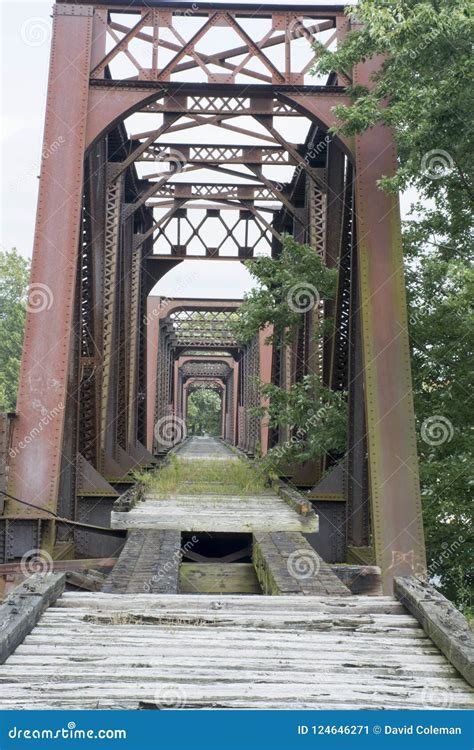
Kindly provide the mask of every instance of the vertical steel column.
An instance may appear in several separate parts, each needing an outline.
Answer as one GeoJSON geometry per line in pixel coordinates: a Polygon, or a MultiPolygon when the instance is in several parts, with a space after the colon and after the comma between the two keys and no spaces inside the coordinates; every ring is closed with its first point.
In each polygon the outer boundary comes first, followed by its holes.
{"type": "MultiPolygon", "coordinates": [[[[424,572],[426,566],[418,469],[407,322],[406,300],[398,197],[382,192],[377,186],[377,179],[394,174],[396,167],[396,154],[392,132],[379,125],[356,137],[356,202],[365,390],[373,528],[377,564],[382,566],[385,590],[390,592],[393,576],[424,572]]],[[[381,61],[371,60],[355,70],[355,83],[367,86],[381,61]]]]}
{"type": "MultiPolygon", "coordinates": [[[[78,263],[83,183],[83,168],[93,10],[92,6],[55,5],[42,160],[28,310],[25,334],[13,445],[24,445],[10,464],[10,491],[22,499],[53,510],[57,507],[68,382],[78,263]],[[31,439],[32,433],[45,415],[51,415],[47,423],[43,425],[40,439],[31,439]]],[[[37,515],[37,511],[29,511],[30,515],[37,515]]]]}
{"type": "Polygon", "coordinates": [[[131,274],[131,289],[129,334],[130,340],[129,369],[129,385],[128,422],[128,445],[135,446],[137,435],[138,395],[139,333],[140,289],[140,284],[142,256],[141,247],[133,252],[131,261],[132,265],[131,274]]]}
{"type": "Polygon", "coordinates": [[[348,373],[349,387],[348,408],[349,412],[347,464],[347,542],[349,546],[368,547],[370,543],[370,513],[368,489],[367,443],[365,421],[364,395],[361,329],[360,300],[358,281],[358,270],[357,247],[355,243],[352,252],[349,351],[348,373]]]}
{"type": "Polygon", "coordinates": [[[80,356],[79,437],[78,451],[96,470],[101,471],[100,430],[100,407],[102,376],[103,297],[104,270],[105,215],[106,145],[103,139],[91,151],[87,159],[84,189],[81,277],[80,304],[80,323],[81,337],[80,356]]]}
{"type": "MultiPolygon", "coordinates": [[[[266,343],[267,338],[271,335],[273,331],[272,327],[267,327],[259,332],[259,373],[260,381],[265,384],[271,383],[272,373],[272,364],[273,346],[266,343]]],[[[269,433],[268,418],[263,418],[260,423],[260,440],[262,455],[267,453],[269,445],[269,433]]],[[[262,406],[266,404],[262,398],[262,406]]]]}
{"type": "Polygon", "coordinates": [[[233,442],[233,422],[234,400],[234,371],[232,368],[226,377],[226,404],[227,408],[225,432],[224,437],[226,441],[233,442]]]}
{"type": "Polygon", "coordinates": [[[115,458],[115,438],[116,428],[114,420],[116,397],[114,383],[114,365],[116,358],[114,351],[117,345],[117,298],[120,234],[120,212],[122,196],[123,180],[120,178],[110,183],[107,190],[106,201],[105,244],[104,288],[103,352],[103,367],[101,409],[101,443],[103,452],[115,458]]]}
{"type": "Polygon", "coordinates": [[[145,330],[147,355],[146,362],[146,413],[147,417],[146,422],[147,438],[146,447],[151,452],[153,451],[154,439],[154,426],[156,422],[156,415],[158,392],[158,387],[160,374],[159,365],[159,340],[161,336],[159,315],[160,307],[160,300],[156,298],[150,297],[148,299],[145,330]]]}
{"type": "MultiPolygon", "coordinates": [[[[326,257],[326,215],[327,197],[316,187],[311,179],[306,177],[306,188],[309,234],[308,239],[310,246],[314,248],[316,253],[324,261],[326,257]]],[[[322,342],[314,343],[314,336],[310,336],[311,347],[308,353],[308,364],[310,371],[319,374],[322,378],[323,370],[323,352],[324,348],[322,342]]],[[[320,303],[312,309],[309,314],[311,318],[311,333],[315,333],[324,321],[324,303],[320,303]]]]}

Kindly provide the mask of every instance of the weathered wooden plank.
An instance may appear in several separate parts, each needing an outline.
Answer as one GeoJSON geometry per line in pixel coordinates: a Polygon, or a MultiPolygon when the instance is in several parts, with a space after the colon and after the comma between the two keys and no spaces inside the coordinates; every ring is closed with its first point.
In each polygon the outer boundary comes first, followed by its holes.
{"type": "MultiPolygon", "coordinates": [[[[75,696],[52,699],[49,703],[41,699],[32,699],[30,695],[26,697],[26,703],[22,704],[22,709],[39,710],[129,710],[147,710],[151,705],[145,701],[137,701],[132,698],[126,699],[109,699],[103,696],[91,699],[79,699],[75,696]]],[[[206,701],[196,701],[188,700],[185,706],[174,707],[182,709],[248,709],[271,710],[285,710],[294,709],[296,703],[290,699],[286,701],[280,699],[251,701],[243,699],[238,699],[228,703],[221,701],[216,701],[211,704],[206,701]]],[[[385,709],[389,706],[375,703],[369,699],[352,701],[346,697],[339,701],[337,697],[331,700],[311,699],[300,698],[296,707],[300,710],[320,710],[323,702],[325,710],[362,710],[385,709]]],[[[408,703],[400,699],[390,701],[390,710],[403,710],[420,708],[419,704],[408,703]]],[[[7,699],[1,707],[5,709],[15,709],[17,700],[11,701],[7,699]]],[[[437,706],[426,706],[427,709],[435,710],[437,706]]],[[[159,706],[160,710],[166,710],[166,706],[159,706]]]]}
{"type": "Polygon", "coordinates": [[[297,594],[306,595],[317,594],[324,595],[331,594],[343,597],[350,595],[350,591],[339,579],[300,533],[279,532],[254,534],[253,551],[253,562],[264,594],[297,594]]]}
{"type": "Polygon", "coordinates": [[[49,573],[38,573],[31,576],[25,581],[10,592],[6,600],[0,604],[0,663],[3,664],[10,655],[24,639],[27,634],[34,628],[44,610],[54,602],[60,596],[64,589],[66,580],[65,574],[49,573]]]}
{"type": "Polygon", "coordinates": [[[182,563],[180,568],[179,589],[181,593],[223,593],[261,594],[261,589],[253,565],[249,563],[230,563],[226,564],[220,563],[182,563]]]}
{"type": "Polygon", "coordinates": [[[104,583],[104,579],[101,577],[79,572],[70,572],[72,571],[66,573],[66,579],[68,584],[89,591],[100,591],[104,583]]]}
{"type": "Polygon", "coordinates": [[[474,636],[465,617],[457,610],[455,606],[431,585],[413,577],[399,577],[394,580],[394,594],[407,608],[420,623],[426,633],[464,677],[470,685],[474,685],[474,636]]]}
{"type": "MultiPolygon", "coordinates": [[[[115,565],[117,558],[112,558],[75,559],[69,559],[53,560],[48,562],[49,572],[59,573],[69,571],[84,571],[90,569],[110,569],[115,565]]],[[[18,573],[22,574],[21,563],[19,562],[12,563],[0,564],[0,576],[18,573]]]]}
{"type": "MultiPolygon", "coordinates": [[[[125,641],[133,641],[138,632],[143,644],[153,644],[153,638],[163,641],[172,634],[178,640],[186,637],[192,640],[196,646],[206,645],[202,642],[210,631],[216,648],[227,639],[233,642],[245,642],[245,633],[250,646],[257,644],[272,646],[275,642],[272,638],[280,638],[282,648],[290,643],[292,637],[297,631],[300,644],[310,644],[316,642],[331,644],[338,648],[346,641],[350,641],[350,645],[346,645],[348,652],[357,650],[373,643],[374,650],[381,651],[387,647],[423,649],[427,652],[437,653],[436,648],[430,640],[420,635],[415,635],[407,629],[386,634],[381,631],[359,631],[349,639],[347,629],[327,626],[323,623],[313,623],[304,630],[297,621],[286,628],[276,627],[274,622],[267,623],[262,619],[255,620],[251,623],[239,623],[226,627],[226,622],[205,620],[206,633],[200,629],[202,625],[197,620],[189,622],[184,618],[175,624],[170,618],[150,619],[143,620],[142,616],[131,613],[125,618],[118,613],[114,613],[107,616],[100,614],[96,618],[92,614],[90,622],[104,627],[100,634],[85,630],[84,634],[90,639],[91,644],[97,644],[99,648],[103,642],[107,648],[106,638],[119,636],[125,641]],[[125,625],[144,626],[131,635],[116,629],[125,625]],[[272,637],[267,638],[265,634],[260,635],[257,630],[264,630],[267,634],[272,632],[272,637]],[[303,635],[312,635],[306,640],[303,635]]],[[[24,643],[25,647],[42,642],[48,650],[48,639],[57,636],[57,644],[67,640],[67,635],[60,636],[56,630],[47,630],[39,634],[34,633],[24,643]]],[[[84,639],[82,635],[76,634],[77,648],[83,645],[84,639]]]]}
{"type": "Polygon", "coordinates": [[[281,480],[280,479],[276,487],[278,493],[288,504],[291,507],[298,513],[304,516],[308,516],[315,513],[311,501],[295,489],[291,487],[281,480]]]}
{"type": "MultiPolygon", "coordinates": [[[[221,648],[225,648],[225,639],[214,640],[214,633],[212,627],[207,627],[205,631],[201,631],[199,639],[193,633],[183,630],[179,635],[174,628],[158,634],[154,633],[154,638],[145,638],[141,632],[135,634],[133,638],[124,636],[115,628],[106,631],[101,638],[89,637],[91,654],[114,657],[115,653],[112,645],[107,644],[107,638],[117,639],[136,654],[150,655],[150,651],[159,647],[167,652],[175,650],[179,644],[186,647],[186,637],[198,653],[206,653],[210,656],[221,648]],[[214,647],[209,649],[205,642],[206,638],[214,641],[214,647]],[[138,637],[143,638],[143,643],[138,646],[132,641],[138,637]],[[167,644],[166,639],[176,638],[176,644],[167,644]]],[[[302,656],[305,649],[331,648],[334,654],[346,655],[364,659],[364,652],[373,645],[374,652],[372,656],[376,660],[382,659],[388,649],[410,650],[413,655],[430,655],[435,657],[439,655],[429,642],[406,639],[400,640],[360,638],[348,648],[344,649],[341,634],[336,637],[332,632],[326,637],[317,637],[301,643],[296,651],[295,656],[302,656]]],[[[37,648],[41,647],[45,656],[55,655],[60,647],[66,645],[62,639],[54,647],[43,638],[33,638],[23,643],[18,655],[34,655],[37,648]]],[[[256,654],[261,647],[279,653],[292,647],[289,643],[278,644],[276,640],[254,638],[249,644],[249,649],[256,649],[256,654]]],[[[87,645],[84,640],[78,641],[76,645],[71,646],[70,654],[79,656],[87,645]]],[[[233,645],[245,648],[245,639],[229,636],[228,646],[233,645]]],[[[291,630],[292,636],[299,639],[299,630],[291,630]]],[[[275,630],[274,634],[276,638],[281,635],[281,631],[275,630]]],[[[327,632],[321,629],[318,632],[321,636],[327,632]]],[[[265,625],[259,625],[262,630],[265,625]]],[[[267,633],[273,630],[268,628],[267,633]]],[[[399,659],[393,661],[398,663],[399,659]]]]}
{"type": "Polygon", "coordinates": [[[241,518],[230,515],[226,518],[210,513],[202,513],[195,517],[190,517],[186,513],[173,515],[163,516],[153,513],[147,513],[140,516],[134,516],[130,513],[126,514],[112,512],[111,517],[112,527],[116,529],[143,528],[178,529],[188,532],[198,531],[221,532],[229,531],[236,532],[272,531],[275,527],[290,531],[294,530],[309,533],[317,530],[316,524],[306,522],[296,515],[292,516],[269,517],[258,514],[244,514],[241,518]]]}
{"type": "Polygon", "coordinates": [[[187,596],[185,602],[173,596],[163,595],[157,598],[144,594],[136,594],[132,596],[103,595],[95,594],[92,602],[89,594],[81,592],[73,593],[65,592],[56,605],[54,612],[57,616],[61,616],[61,610],[73,608],[77,610],[82,607],[87,609],[94,603],[97,607],[118,608],[134,607],[138,606],[144,610],[148,608],[152,611],[164,609],[171,611],[201,611],[207,608],[218,609],[224,612],[243,610],[260,612],[269,611],[273,612],[288,611],[305,613],[312,612],[316,614],[325,612],[330,613],[393,614],[406,614],[406,610],[397,600],[387,597],[320,597],[310,596],[296,599],[292,596],[282,595],[275,599],[264,597],[246,599],[230,595],[220,598],[214,595],[187,596]]]}
{"type": "Polygon", "coordinates": [[[174,531],[139,529],[128,533],[127,540],[116,565],[104,585],[102,590],[106,593],[130,594],[139,593],[178,593],[178,584],[179,566],[181,558],[181,536],[179,531],[174,531]]]}
{"type": "MultiPolygon", "coordinates": [[[[45,695],[50,699],[71,700],[77,695],[81,695],[81,702],[93,699],[99,700],[105,697],[118,701],[134,699],[135,701],[144,700],[159,705],[160,688],[165,688],[167,697],[174,686],[179,697],[180,707],[189,707],[194,704],[207,704],[209,707],[224,704],[232,707],[235,701],[245,700],[249,706],[260,707],[263,702],[274,700],[288,701],[290,708],[299,705],[300,700],[324,702],[329,701],[356,703],[364,701],[373,707],[388,708],[400,703],[413,708],[426,706],[426,692],[423,685],[395,687],[380,685],[378,689],[371,685],[351,685],[344,690],[340,684],[334,685],[313,682],[313,684],[271,683],[250,684],[241,682],[228,684],[225,680],[207,683],[201,681],[194,683],[188,681],[184,672],[182,680],[162,681],[156,686],[156,682],[118,685],[117,681],[107,682],[98,682],[92,686],[82,680],[64,684],[59,681],[36,683],[32,687],[44,703],[45,695]]],[[[470,709],[472,705],[469,694],[453,691],[449,696],[451,708],[470,709]]],[[[8,687],[8,699],[27,700],[31,701],[31,691],[11,684],[8,687]]]]}
{"type": "Polygon", "coordinates": [[[352,594],[359,595],[363,594],[373,596],[379,596],[383,593],[382,584],[381,569],[376,566],[361,565],[331,564],[331,569],[350,590],[352,594]]]}
{"type": "MultiPolygon", "coordinates": [[[[278,685],[284,680],[298,687],[305,686],[311,688],[314,684],[314,672],[297,669],[271,670],[268,664],[259,669],[247,666],[245,670],[222,663],[196,668],[192,661],[184,676],[182,664],[171,667],[164,665],[152,668],[147,662],[138,663],[132,671],[115,666],[100,670],[100,680],[93,666],[84,665],[72,667],[61,666],[61,682],[67,690],[69,683],[88,682],[91,686],[95,683],[102,686],[119,681],[128,687],[138,682],[145,686],[149,683],[160,684],[161,682],[182,681],[206,684],[215,684],[219,682],[237,684],[245,684],[257,682],[261,684],[278,685]]],[[[363,683],[366,688],[372,687],[376,692],[389,692],[394,693],[414,687],[413,675],[402,676],[385,673],[381,675],[365,674],[363,683]]],[[[462,688],[463,683],[459,678],[426,676],[423,682],[424,686],[430,688],[443,688],[451,694],[469,700],[471,694],[462,688]]],[[[318,673],[321,680],[329,687],[339,686],[345,690],[350,687],[357,687],[361,678],[348,672],[336,673],[332,671],[318,673]]],[[[30,669],[30,675],[26,669],[20,674],[17,668],[13,676],[30,681],[32,685],[38,686],[53,682],[58,674],[49,671],[41,672],[41,668],[37,666],[36,670],[30,669]]],[[[15,685],[14,681],[6,683],[9,675],[5,675],[3,685],[0,689],[0,694],[6,693],[6,684],[15,685]]]]}

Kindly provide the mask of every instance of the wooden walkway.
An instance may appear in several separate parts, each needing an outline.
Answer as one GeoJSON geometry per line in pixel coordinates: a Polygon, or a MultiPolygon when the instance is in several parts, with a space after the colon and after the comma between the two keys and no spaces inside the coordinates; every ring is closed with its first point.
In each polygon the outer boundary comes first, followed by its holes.
{"type": "Polygon", "coordinates": [[[236,708],[379,709],[472,708],[472,692],[417,624],[394,599],[383,597],[242,596],[113,595],[64,592],[0,670],[0,708],[41,709],[236,708]]]}
{"type": "MultiPolygon", "coordinates": [[[[130,529],[122,552],[101,593],[64,592],[65,575],[32,576],[0,608],[0,621],[6,617],[7,627],[0,636],[0,709],[152,709],[185,708],[332,709],[473,709],[473,694],[466,681],[435,645],[435,640],[471,683],[469,635],[460,615],[441,602],[434,615],[432,595],[399,582],[401,596],[415,616],[394,597],[353,595],[331,566],[322,561],[301,533],[318,527],[316,515],[292,493],[263,491],[254,496],[226,494],[221,486],[220,491],[160,497],[149,494],[144,502],[114,516],[114,526],[130,529]],[[245,531],[242,550],[216,558],[203,556],[199,543],[245,531]],[[428,619],[431,640],[419,623],[428,619]],[[197,545],[185,542],[195,530],[197,545]]],[[[188,440],[177,453],[188,459],[228,458],[230,450],[219,441],[188,440]]]]}
{"type": "Polygon", "coordinates": [[[160,531],[143,529],[130,532],[119,559],[103,586],[104,593],[138,593],[178,593],[178,587],[181,541],[180,533],[175,531],[160,531]]]}
{"type": "Polygon", "coordinates": [[[226,444],[221,441],[211,437],[194,437],[185,441],[183,445],[179,446],[175,452],[180,458],[188,460],[204,460],[208,459],[215,460],[239,460],[238,454],[230,449],[226,444]]]}
{"type": "Polygon", "coordinates": [[[178,495],[165,499],[154,498],[151,494],[147,494],[147,499],[128,512],[112,512],[112,528],[123,529],[151,528],[160,529],[178,529],[182,531],[235,532],[246,533],[260,531],[298,531],[309,533],[317,530],[317,517],[313,514],[309,517],[300,516],[280,497],[274,493],[249,497],[237,497],[220,494],[202,496],[192,495],[178,495]]]}
{"type": "MultiPolygon", "coordinates": [[[[317,531],[317,517],[312,511],[306,515],[299,514],[287,500],[270,490],[261,492],[252,496],[232,495],[225,491],[225,487],[220,491],[214,488],[205,495],[199,494],[174,493],[164,496],[148,491],[144,502],[139,503],[127,512],[113,511],[111,523],[113,528],[122,529],[178,529],[185,532],[200,531],[215,532],[298,531],[305,533],[317,531]]],[[[175,453],[180,458],[186,460],[242,460],[222,442],[212,438],[191,438],[175,453]]]]}

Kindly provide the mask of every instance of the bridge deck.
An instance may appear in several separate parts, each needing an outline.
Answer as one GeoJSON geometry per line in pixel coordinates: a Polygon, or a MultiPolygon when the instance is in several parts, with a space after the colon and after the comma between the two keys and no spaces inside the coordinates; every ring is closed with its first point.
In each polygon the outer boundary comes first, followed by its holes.
{"type": "MultiPolygon", "coordinates": [[[[317,518],[315,514],[301,515],[284,499],[271,490],[248,496],[229,494],[229,489],[216,482],[206,494],[187,494],[183,491],[170,493],[164,496],[149,490],[144,501],[126,512],[116,511],[112,513],[112,527],[120,529],[151,528],[160,529],[178,529],[182,531],[235,532],[272,531],[300,531],[309,533],[317,530],[317,518]]],[[[176,451],[177,458],[185,460],[240,461],[239,457],[220,441],[212,438],[192,438],[176,451]]]]}
{"type": "Polygon", "coordinates": [[[437,707],[466,708],[472,705],[472,692],[425,634],[416,621],[392,598],[287,596],[125,595],[70,593],[66,593],[44,613],[39,623],[1,669],[0,707],[25,709],[172,708],[208,708],[409,709],[437,707]]]}
{"type": "Polygon", "coordinates": [[[218,460],[239,460],[239,456],[229,447],[221,441],[211,437],[192,437],[176,449],[175,454],[183,459],[190,460],[203,460],[207,459],[218,460]]]}
{"type": "MultiPolygon", "coordinates": [[[[312,549],[299,531],[285,531],[285,522],[293,529],[302,516],[275,493],[263,490],[257,497],[186,495],[165,500],[149,498],[140,508],[155,509],[118,514],[145,521],[145,528],[131,530],[118,563],[100,593],[65,592],[43,614],[28,634],[0,669],[0,709],[148,709],[165,708],[382,709],[467,708],[474,706],[471,689],[404,607],[392,597],[354,596],[312,549]],[[181,564],[182,529],[251,529],[255,519],[260,519],[249,553],[253,563],[230,563],[199,562],[200,555],[192,551],[198,562],[181,564]],[[252,567],[253,580],[245,573],[252,567]]],[[[226,446],[210,441],[188,441],[180,453],[184,456],[227,456],[226,446]]]]}

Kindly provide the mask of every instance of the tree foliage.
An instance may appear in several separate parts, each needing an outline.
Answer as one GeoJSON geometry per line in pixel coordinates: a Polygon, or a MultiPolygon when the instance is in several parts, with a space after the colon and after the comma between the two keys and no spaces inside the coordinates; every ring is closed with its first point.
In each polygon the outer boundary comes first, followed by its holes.
{"type": "Polygon", "coordinates": [[[261,393],[268,405],[255,410],[260,417],[267,419],[270,427],[288,427],[290,432],[288,440],[283,444],[271,449],[263,459],[264,464],[276,469],[288,463],[302,463],[320,458],[329,452],[344,453],[346,446],[347,425],[346,420],[346,403],[344,394],[333,391],[321,385],[320,378],[315,375],[305,375],[301,381],[294,383],[288,391],[274,384],[265,384],[261,386],[261,393]]]}
{"type": "Polygon", "coordinates": [[[221,434],[221,399],[219,395],[216,391],[209,388],[198,388],[190,393],[188,398],[187,413],[187,428],[190,434],[195,435],[200,435],[207,434],[217,436],[221,434]]]}
{"type": "Polygon", "coordinates": [[[399,157],[399,167],[395,179],[384,179],[384,186],[397,191],[414,184],[423,196],[436,199],[436,214],[443,213],[450,221],[448,226],[461,238],[468,239],[471,222],[470,211],[474,193],[472,162],[472,114],[474,102],[473,89],[469,84],[474,75],[472,4],[467,0],[363,0],[348,12],[362,27],[350,33],[336,54],[322,48],[316,71],[349,70],[356,64],[376,55],[384,56],[384,60],[369,89],[359,85],[352,85],[348,91],[353,100],[352,106],[338,106],[335,111],[342,121],[342,130],[348,134],[360,132],[380,122],[394,129],[399,157]]]}
{"type": "Polygon", "coordinates": [[[337,108],[342,130],[348,134],[360,133],[380,122],[393,128],[398,151],[398,168],[395,176],[381,179],[380,187],[388,191],[414,187],[421,198],[404,230],[415,406],[418,423],[420,468],[429,571],[446,595],[465,607],[471,582],[469,574],[472,551],[472,498],[469,493],[469,478],[472,474],[472,394],[470,382],[473,343],[472,286],[472,205],[474,190],[472,153],[473,69],[473,31],[472,6],[468,0],[362,0],[349,13],[361,23],[358,29],[350,33],[336,54],[321,49],[317,71],[350,71],[353,66],[375,55],[383,55],[383,63],[369,88],[350,86],[351,106],[337,108]]]}
{"type": "MultiPolygon", "coordinates": [[[[242,341],[248,341],[268,326],[273,326],[273,333],[268,337],[274,346],[282,349],[294,339],[299,326],[304,322],[304,314],[321,301],[334,298],[337,272],[326,267],[313,248],[296,242],[292,236],[285,236],[281,254],[276,258],[262,257],[248,262],[247,267],[257,282],[257,286],[246,296],[239,310],[239,320],[235,330],[242,341]]],[[[309,373],[287,390],[274,384],[259,384],[261,396],[267,405],[255,409],[257,416],[267,419],[271,428],[288,428],[288,441],[269,452],[264,462],[276,469],[290,463],[316,460],[329,451],[343,451],[345,447],[346,431],[346,406],[344,394],[334,392],[323,386],[319,377],[309,373]]],[[[322,338],[327,326],[323,325],[313,333],[316,340],[322,338]]]]}
{"type": "Polygon", "coordinates": [[[423,242],[423,230],[414,221],[405,230],[405,243],[408,261],[407,269],[409,316],[415,408],[418,423],[420,471],[429,571],[433,578],[440,581],[446,596],[467,607],[472,579],[469,573],[473,552],[473,476],[474,472],[472,428],[472,364],[474,353],[474,269],[457,257],[442,257],[436,249],[426,247],[423,242]]]}
{"type": "Polygon", "coordinates": [[[263,256],[246,262],[246,267],[257,282],[256,286],[246,295],[240,308],[235,330],[238,339],[243,342],[249,341],[269,324],[273,326],[272,340],[277,341],[283,336],[288,340],[301,323],[303,311],[315,306],[318,299],[333,299],[335,292],[337,272],[326,267],[313,248],[296,242],[293,237],[285,235],[281,254],[275,258],[263,256]]]}
{"type": "Polygon", "coordinates": [[[0,411],[15,411],[24,329],[27,291],[29,278],[29,263],[15,249],[9,251],[0,251],[0,411]]]}

